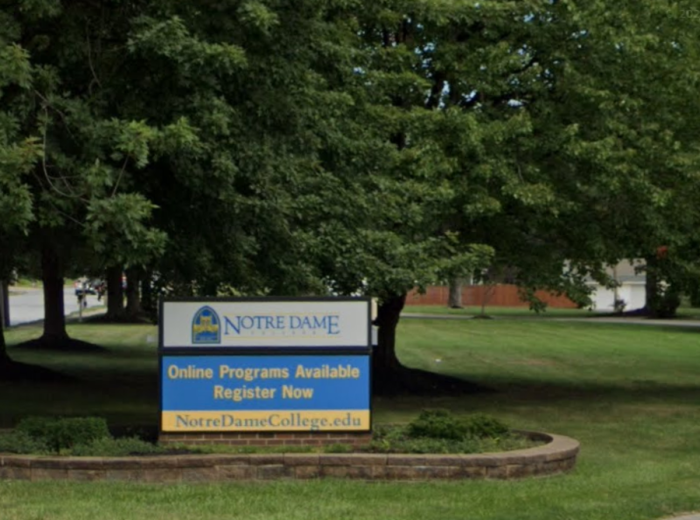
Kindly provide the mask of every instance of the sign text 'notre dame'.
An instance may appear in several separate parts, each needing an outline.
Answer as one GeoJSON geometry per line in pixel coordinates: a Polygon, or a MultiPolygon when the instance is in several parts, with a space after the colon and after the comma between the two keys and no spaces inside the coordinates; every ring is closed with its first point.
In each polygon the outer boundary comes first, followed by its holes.
{"type": "Polygon", "coordinates": [[[261,300],[165,301],[162,305],[160,362],[161,428],[162,432],[369,431],[371,426],[370,407],[370,348],[369,299],[340,299],[304,300],[261,300]],[[226,341],[227,327],[235,339],[226,341]],[[181,325],[189,323],[187,330],[181,325]]]}

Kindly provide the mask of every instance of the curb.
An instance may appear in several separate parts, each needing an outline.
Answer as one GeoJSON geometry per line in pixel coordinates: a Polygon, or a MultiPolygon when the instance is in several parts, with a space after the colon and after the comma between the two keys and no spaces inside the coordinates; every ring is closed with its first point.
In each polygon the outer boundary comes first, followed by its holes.
{"type": "Polygon", "coordinates": [[[348,454],[229,454],[134,457],[54,457],[0,454],[0,479],[37,481],[45,480],[154,482],[213,482],[249,480],[306,479],[329,477],[371,480],[494,479],[513,479],[562,473],[574,468],[580,448],[579,442],[569,437],[535,432],[522,432],[534,439],[549,441],[546,445],[534,448],[505,452],[468,455],[400,454],[372,454],[368,453],[348,454]]]}

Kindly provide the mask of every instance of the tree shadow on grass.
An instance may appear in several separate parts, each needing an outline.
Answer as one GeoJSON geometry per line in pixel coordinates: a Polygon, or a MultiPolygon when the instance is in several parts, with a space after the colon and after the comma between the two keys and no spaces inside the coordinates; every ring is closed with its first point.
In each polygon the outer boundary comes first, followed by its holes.
{"type": "Polygon", "coordinates": [[[419,396],[448,396],[467,395],[491,392],[494,391],[487,386],[451,376],[403,366],[387,374],[375,375],[372,384],[373,395],[390,396],[408,395],[419,396]]]}
{"type": "MultiPolygon", "coordinates": [[[[10,359],[0,364],[0,382],[42,381],[71,381],[75,379],[73,376],[39,365],[20,362],[10,359]]],[[[9,348],[15,352],[28,351],[66,353],[72,354],[77,353],[104,354],[108,351],[101,346],[90,343],[69,338],[53,340],[48,340],[42,337],[17,344],[9,348]]]]}
{"type": "Polygon", "coordinates": [[[17,344],[13,347],[19,350],[36,350],[51,351],[71,353],[106,353],[108,350],[101,346],[80,340],[74,339],[68,337],[60,339],[46,339],[42,337],[17,344]]]}
{"type": "Polygon", "coordinates": [[[37,365],[29,364],[15,361],[11,361],[0,365],[0,382],[19,382],[23,381],[34,382],[64,382],[74,380],[74,378],[64,373],[37,365]]]}
{"type": "Polygon", "coordinates": [[[550,382],[546,383],[539,383],[528,381],[511,380],[511,381],[494,381],[492,387],[494,396],[498,399],[506,400],[510,406],[531,406],[535,403],[554,405],[569,403],[585,405],[592,404],[598,405],[611,404],[629,404],[661,402],[671,404],[691,404],[700,402],[700,385],[686,384],[670,384],[651,381],[626,381],[620,385],[608,384],[571,384],[550,382]]]}

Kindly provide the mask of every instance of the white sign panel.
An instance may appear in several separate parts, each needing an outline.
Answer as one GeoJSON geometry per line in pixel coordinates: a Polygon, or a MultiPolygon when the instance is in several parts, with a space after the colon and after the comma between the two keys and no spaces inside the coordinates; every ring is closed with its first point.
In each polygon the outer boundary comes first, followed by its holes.
{"type": "Polygon", "coordinates": [[[164,348],[175,347],[367,347],[369,342],[369,300],[363,299],[345,300],[328,300],[254,301],[241,300],[237,301],[164,301],[162,309],[162,344],[164,348]]]}

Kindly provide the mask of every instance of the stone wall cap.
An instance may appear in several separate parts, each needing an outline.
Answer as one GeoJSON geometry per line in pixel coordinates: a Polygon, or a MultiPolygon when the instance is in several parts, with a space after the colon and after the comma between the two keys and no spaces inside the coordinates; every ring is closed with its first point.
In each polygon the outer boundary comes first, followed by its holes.
{"type": "MultiPolygon", "coordinates": [[[[73,457],[0,454],[0,467],[15,468],[31,472],[33,478],[71,479],[71,470],[103,472],[103,479],[119,473],[140,476],[134,480],[154,481],[169,471],[182,474],[184,478],[202,479],[205,475],[211,479],[217,478],[222,467],[238,467],[239,478],[269,478],[275,475],[290,477],[295,475],[295,467],[304,468],[299,474],[335,474],[345,466],[348,477],[372,474],[372,478],[409,478],[413,480],[431,478],[459,478],[456,476],[482,475],[488,478],[505,478],[556,473],[573,468],[580,449],[579,442],[569,437],[546,433],[520,432],[535,439],[550,440],[548,444],[531,448],[504,452],[477,454],[393,454],[371,453],[269,453],[247,454],[191,454],[127,457],[73,457]],[[470,468],[485,468],[481,474],[470,468]]],[[[4,478],[16,478],[10,470],[4,478]]]]}

